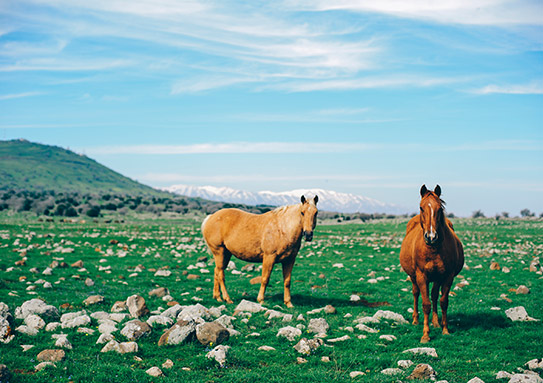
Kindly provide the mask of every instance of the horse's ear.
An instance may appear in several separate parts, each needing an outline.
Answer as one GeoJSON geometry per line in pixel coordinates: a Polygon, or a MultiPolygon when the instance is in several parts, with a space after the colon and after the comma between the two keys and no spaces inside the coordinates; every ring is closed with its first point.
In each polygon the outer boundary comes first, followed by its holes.
{"type": "Polygon", "coordinates": [[[315,205],[316,205],[318,201],[318,197],[319,196],[315,195],[314,200],[313,198],[315,205]]]}
{"type": "Polygon", "coordinates": [[[428,191],[425,185],[426,184],[423,184],[420,190],[420,193],[423,198],[427,193],[428,191]]]}
{"type": "Polygon", "coordinates": [[[301,198],[301,202],[302,204],[306,203],[306,199],[304,195],[302,195],[301,198]]]}
{"type": "Polygon", "coordinates": [[[434,193],[439,197],[441,194],[441,189],[439,185],[436,185],[435,190],[434,188],[434,193]]]}

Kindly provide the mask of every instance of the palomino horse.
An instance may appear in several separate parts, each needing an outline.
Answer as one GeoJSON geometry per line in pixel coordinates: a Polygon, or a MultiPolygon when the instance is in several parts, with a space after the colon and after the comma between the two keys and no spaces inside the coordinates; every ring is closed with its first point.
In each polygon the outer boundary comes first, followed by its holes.
{"type": "Polygon", "coordinates": [[[444,201],[440,199],[441,189],[438,184],[434,191],[429,191],[424,184],[420,191],[421,197],[420,214],[412,218],[407,225],[406,235],[401,246],[400,259],[401,266],[411,279],[414,301],[413,324],[418,324],[418,303],[419,293],[422,293],[424,319],[423,335],[420,342],[425,343],[429,341],[429,316],[432,305],[433,308],[432,321],[433,327],[440,327],[437,311],[437,300],[441,286],[441,294],[440,303],[442,314],[442,334],[449,334],[447,323],[447,313],[449,292],[454,278],[461,270],[464,264],[463,246],[453,229],[452,223],[444,216],[444,201]],[[431,304],[429,297],[429,282],[433,282],[431,294],[431,304]]]}
{"type": "Polygon", "coordinates": [[[202,224],[202,234],[215,260],[214,283],[213,298],[222,301],[220,293],[222,290],[222,299],[228,303],[233,303],[226,290],[224,271],[228,264],[232,255],[244,261],[262,263],[262,277],[261,284],[257,299],[261,304],[264,300],[264,295],[274,264],[278,262],[282,264],[284,282],[284,302],[287,307],[292,307],[290,290],[291,274],[297,254],[301,245],[302,235],[307,241],[311,241],[316,224],[318,196],[308,201],[303,195],[300,204],[281,207],[263,214],[258,215],[245,212],[238,209],[223,209],[207,217],[202,224]]]}

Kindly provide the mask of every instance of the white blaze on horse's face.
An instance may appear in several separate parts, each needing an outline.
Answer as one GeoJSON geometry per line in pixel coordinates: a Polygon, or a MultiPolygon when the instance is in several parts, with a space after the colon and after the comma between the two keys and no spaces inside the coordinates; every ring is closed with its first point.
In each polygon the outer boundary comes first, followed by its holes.
{"type": "Polygon", "coordinates": [[[437,230],[443,219],[443,210],[439,196],[440,194],[439,184],[434,192],[427,191],[424,185],[421,189],[421,194],[422,198],[420,208],[421,225],[423,230],[423,236],[424,240],[427,245],[435,245],[440,239],[437,230]]]}
{"type": "Polygon", "coordinates": [[[316,196],[312,199],[306,200],[305,195],[301,197],[301,203],[302,234],[308,242],[312,240],[313,236],[313,232],[317,222],[317,216],[318,210],[316,205],[318,201],[318,196],[316,196]]]}

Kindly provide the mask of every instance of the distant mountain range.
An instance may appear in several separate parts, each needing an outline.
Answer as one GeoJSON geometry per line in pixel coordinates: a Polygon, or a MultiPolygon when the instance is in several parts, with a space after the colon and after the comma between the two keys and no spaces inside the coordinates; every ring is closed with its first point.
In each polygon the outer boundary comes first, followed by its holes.
{"type": "Polygon", "coordinates": [[[162,189],[173,193],[190,197],[198,197],[214,201],[244,204],[249,205],[262,205],[281,206],[299,203],[301,195],[311,196],[316,195],[319,197],[318,208],[324,211],[331,211],[343,213],[371,213],[402,214],[409,213],[408,209],[392,204],[385,203],[371,198],[351,194],[319,189],[300,189],[282,192],[273,192],[269,191],[251,192],[224,187],[204,186],[174,185],[162,189]]]}

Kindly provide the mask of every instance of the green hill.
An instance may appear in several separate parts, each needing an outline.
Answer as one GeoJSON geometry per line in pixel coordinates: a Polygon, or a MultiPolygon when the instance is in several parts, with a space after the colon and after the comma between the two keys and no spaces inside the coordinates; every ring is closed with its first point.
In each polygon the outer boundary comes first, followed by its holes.
{"type": "Polygon", "coordinates": [[[111,193],[135,195],[167,195],[159,191],[130,179],[106,167],[87,157],[59,147],[39,144],[20,139],[18,140],[0,141],[0,189],[39,190],[51,190],[67,192],[92,193],[111,193]]]}

